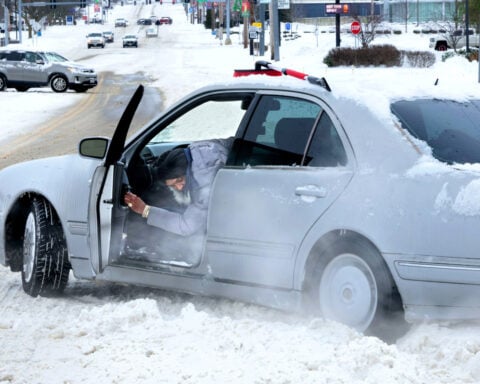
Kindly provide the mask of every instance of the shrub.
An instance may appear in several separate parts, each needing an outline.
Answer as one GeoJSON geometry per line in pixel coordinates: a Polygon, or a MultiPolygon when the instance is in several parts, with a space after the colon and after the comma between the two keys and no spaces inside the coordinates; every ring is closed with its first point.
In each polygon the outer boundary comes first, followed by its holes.
{"type": "Polygon", "coordinates": [[[432,66],[435,62],[436,58],[434,53],[426,51],[402,51],[402,64],[409,63],[407,64],[413,67],[428,67],[432,66]]]}
{"type": "Polygon", "coordinates": [[[341,66],[385,66],[389,67],[396,66],[400,66],[404,63],[408,63],[412,67],[428,67],[434,64],[435,60],[435,56],[432,52],[406,51],[400,51],[392,45],[374,45],[366,48],[335,48],[329,51],[323,61],[328,67],[341,66]]]}

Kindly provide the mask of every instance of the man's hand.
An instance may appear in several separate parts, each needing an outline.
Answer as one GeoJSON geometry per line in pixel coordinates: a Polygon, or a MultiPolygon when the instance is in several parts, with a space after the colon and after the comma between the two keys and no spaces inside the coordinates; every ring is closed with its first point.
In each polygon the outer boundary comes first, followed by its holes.
{"type": "Polygon", "coordinates": [[[144,212],[146,205],[144,201],[139,197],[131,192],[127,192],[124,197],[124,201],[127,206],[133,211],[138,214],[142,214],[144,212]]]}

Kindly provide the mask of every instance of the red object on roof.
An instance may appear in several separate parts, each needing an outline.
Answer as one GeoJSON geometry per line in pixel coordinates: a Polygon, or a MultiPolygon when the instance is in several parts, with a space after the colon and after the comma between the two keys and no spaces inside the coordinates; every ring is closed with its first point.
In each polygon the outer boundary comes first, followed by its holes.
{"type": "Polygon", "coordinates": [[[282,76],[282,73],[275,70],[269,69],[235,69],[234,72],[234,77],[239,77],[253,75],[258,75],[277,76],[282,76]]]}

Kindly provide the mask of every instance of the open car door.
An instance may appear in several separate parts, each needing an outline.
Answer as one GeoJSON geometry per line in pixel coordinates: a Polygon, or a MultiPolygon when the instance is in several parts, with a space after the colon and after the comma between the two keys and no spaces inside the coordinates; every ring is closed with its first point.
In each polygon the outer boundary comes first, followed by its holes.
{"type": "Polygon", "coordinates": [[[91,260],[93,269],[98,273],[102,272],[104,268],[107,264],[111,246],[112,215],[115,211],[113,207],[122,205],[123,192],[122,184],[128,187],[128,181],[125,174],[124,165],[118,162],[122,156],[127,135],[134,115],[143,96],[144,90],[143,86],[139,85],[122,115],[108,147],[104,162],[95,170],[91,183],[91,188],[89,206],[89,238],[91,250],[91,260]]]}

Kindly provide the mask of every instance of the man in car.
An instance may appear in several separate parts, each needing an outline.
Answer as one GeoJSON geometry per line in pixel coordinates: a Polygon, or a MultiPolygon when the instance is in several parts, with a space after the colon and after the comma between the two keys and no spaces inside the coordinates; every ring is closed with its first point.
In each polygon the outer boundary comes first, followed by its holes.
{"type": "MultiPolygon", "coordinates": [[[[225,164],[230,149],[233,142],[233,138],[194,142],[186,148],[177,148],[164,153],[158,160],[155,169],[157,179],[168,188],[173,196],[175,205],[167,198],[163,199],[154,206],[148,204],[140,197],[130,192],[125,193],[124,200],[127,206],[134,212],[140,215],[145,219],[147,224],[160,230],[154,232],[155,238],[146,240],[155,248],[154,253],[161,259],[191,259],[192,255],[198,258],[201,248],[206,228],[206,223],[211,185],[218,170],[225,164]]],[[[133,236],[127,232],[128,237],[133,236]]]]}

